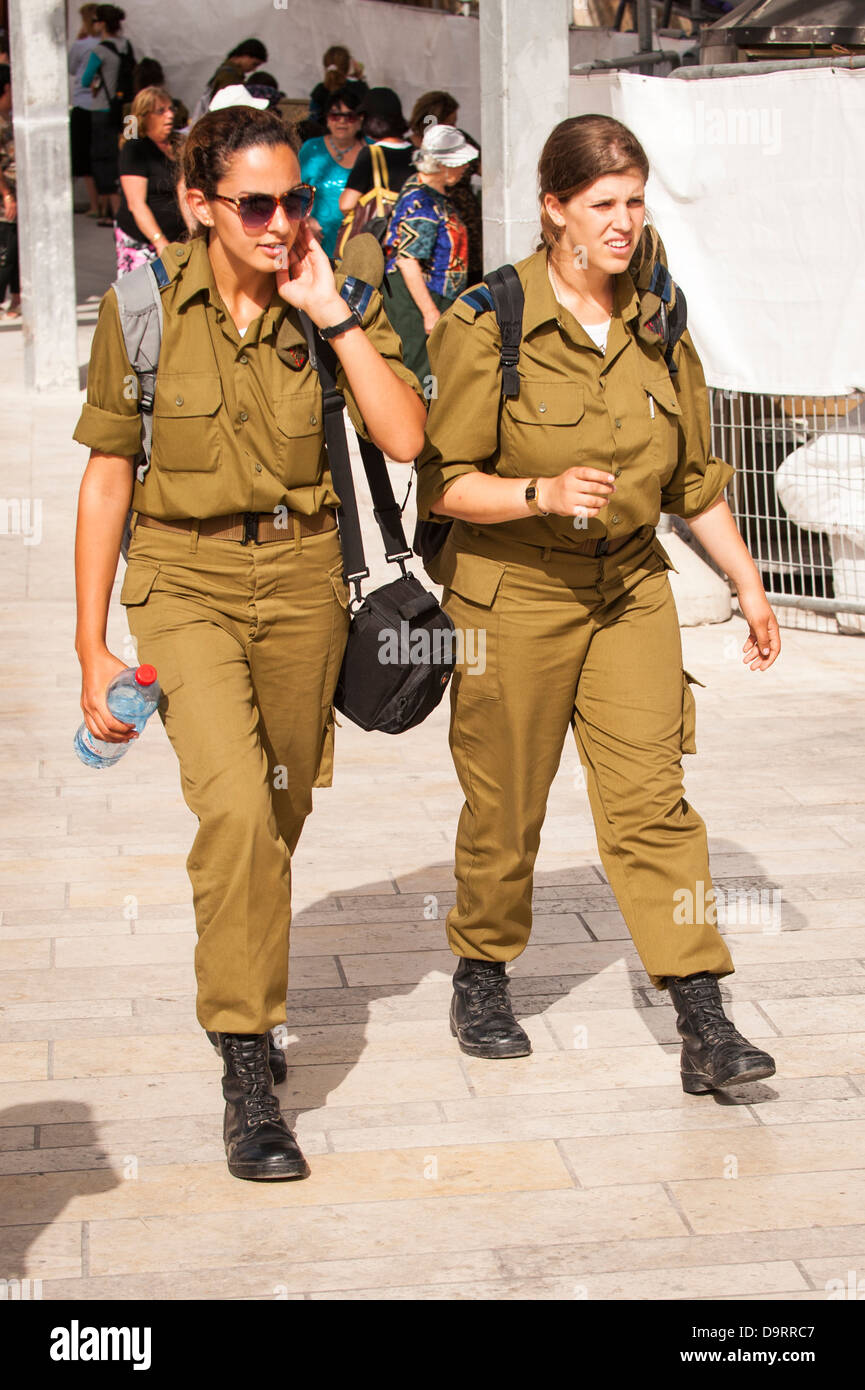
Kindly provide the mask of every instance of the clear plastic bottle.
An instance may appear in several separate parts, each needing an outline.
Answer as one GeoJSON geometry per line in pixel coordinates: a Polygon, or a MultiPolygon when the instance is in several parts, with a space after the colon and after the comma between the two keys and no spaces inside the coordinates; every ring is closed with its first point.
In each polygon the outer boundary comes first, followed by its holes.
{"type": "MultiPolygon", "coordinates": [[[[128,668],[117,675],[108,686],[106,702],[111,713],[121,721],[134,725],[139,734],[156,709],[161,693],[155,667],[143,664],[137,668],[128,668]]],[[[133,741],[115,743],[100,740],[82,723],[75,734],[74,747],[80,760],[89,767],[104,768],[114,764],[127,753],[133,741]]]]}

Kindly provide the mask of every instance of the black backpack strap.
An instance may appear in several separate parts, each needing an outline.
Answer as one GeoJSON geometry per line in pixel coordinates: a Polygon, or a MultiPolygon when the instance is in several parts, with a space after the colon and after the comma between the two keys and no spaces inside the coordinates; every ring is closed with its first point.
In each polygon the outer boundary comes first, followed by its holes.
{"type": "Polygon", "coordinates": [[[671,376],[677,374],[678,368],[673,359],[675,347],[687,327],[687,303],[683,292],[680,286],[675,285],[675,297],[672,307],[668,312],[667,335],[664,357],[671,376]]]}
{"type": "Polygon", "coordinates": [[[520,383],[518,368],[522,332],[524,301],[524,291],[516,271],[512,265],[505,265],[488,273],[484,278],[490,290],[501,336],[500,358],[502,377],[502,396],[509,398],[519,397],[520,383]]]}
{"type": "Polygon", "coordinates": [[[310,363],[318,371],[323,395],[323,419],[326,444],[331,472],[340,503],[337,513],[343,560],[343,573],[346,584],[354,585],[357,600],[361,598],[360,582],[370,574],[366,562],[343,416],[344,398],[336,386],[335,354],[326,342],[319,339],[314,325],[304,311],[298,311],[308,348],[310,363]]]}

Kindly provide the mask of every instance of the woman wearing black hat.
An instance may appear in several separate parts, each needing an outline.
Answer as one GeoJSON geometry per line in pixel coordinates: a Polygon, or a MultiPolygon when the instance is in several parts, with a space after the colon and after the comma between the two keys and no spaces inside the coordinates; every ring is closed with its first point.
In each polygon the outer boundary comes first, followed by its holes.
{"type": "MultiPolygon", "coordinates": [[[[368,91],[359,108],[364,117],[363,134],[374,145],[380,147],[385,160],[389,190],[398,192],[414,170],[413,161],[414,146],[406,137],[407,123],[403,113],[399,96],[391,88],[379,87],[368,91]]],[[[362,195],[371,191],[374,185],[373,165],[369,149],[360,150],[339,200],[340,211],[345,214],[355,208],[362,195]]]]}

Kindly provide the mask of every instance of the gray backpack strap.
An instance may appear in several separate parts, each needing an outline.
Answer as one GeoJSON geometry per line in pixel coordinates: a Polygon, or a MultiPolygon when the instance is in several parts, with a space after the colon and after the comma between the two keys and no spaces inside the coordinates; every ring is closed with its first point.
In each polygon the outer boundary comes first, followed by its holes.
{"type": "Polygon", "coordinates": [[[115,282],[113,287],[118,304],[121,329],[128,358],[138,379],[139,403],[142,425],[141,450],[136,462],[136,475],[142,483],[149,469],[152,443],[153,410],[157,370],[163,330],[163,314],[160,290],[170,281],[159,259],[136,269],[115,282]]]}

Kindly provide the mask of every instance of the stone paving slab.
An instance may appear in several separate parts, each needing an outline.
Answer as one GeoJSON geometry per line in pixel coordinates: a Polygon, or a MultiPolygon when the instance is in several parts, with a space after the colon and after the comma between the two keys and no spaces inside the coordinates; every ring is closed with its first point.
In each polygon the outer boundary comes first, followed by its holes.
{"type": "MultiPolygon", "coordinates": [[[[783,658],[770,674],[751,676],[739,662],[744,623],[683,630],[685,663],[707,686],[697,691],[699,754],[686,760],[688,794],[707,822],[717,886],[779,907],[775,919],[734,917],[724,929],[738,969],[721,986],[735,1021],[776,1055],[778,1075],[725,1096],[686,1097],[679,1086],[674,1012],[645,977],[601,868],[575,749],[567,746],[551,797],[538,866],[534,939],[513,967],[513,996],[535,1044],[532,1057],[494,1065],[461,1055],[446,1022],[453,960],[444,939],[444,918],[453,899],[452,839],[461,799],[447,749],[447,709],[399,740],[340,727],[334,788],[319,791],[296,858],[292,967],[288,998],[288,1080],[278,1093],[314,1170],[305,1184],[255,1185],[232,1181],[222,1161],[219,1063],[194,1019],[193,915],[184,864],[195,823],[180,798],[175,759],[158,725],[110,772],[95,774],[75,761],[70,742],[79,718],[71,576],[75,499],[85,452],[70,442],[80,396],[28,397],[21,387],[21,331],[0,332],[1,493],[43,500],[42,542],[0,534],[0,615],[4,656],[0,702],[0,1278],[42,1278],[45,1299],[373,1299],[414,1300],[826,1299],[829,1282],[865,1265],[865,859],[865,641],[830,633],[785,631],[783,658]]],[[[110,278],[110,240],[84,229],[81,277],[88,298],[110,278]]],[[[115,600],[108,629],[113,649],[124,651],[125,621],[115,600]]],[[[93,320],[93,299],[81,310],[80,353],[84,364],[93,320]]],[[[378,549],[366,503],[363,523],[373,557],[378,549]]]]}

